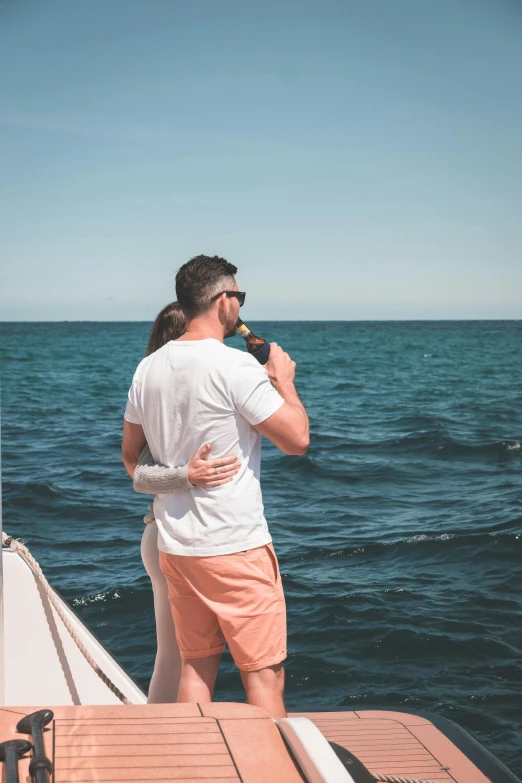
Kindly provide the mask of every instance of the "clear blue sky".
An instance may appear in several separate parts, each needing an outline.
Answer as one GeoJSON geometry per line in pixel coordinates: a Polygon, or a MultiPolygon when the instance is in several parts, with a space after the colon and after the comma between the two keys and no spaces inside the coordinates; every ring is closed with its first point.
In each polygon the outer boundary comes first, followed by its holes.
{"type": "Polygon", "coordinates": [[[151,319],[174,295],[175,270],[191,256],[200,253],[221,254],[239,266],[238,283],[248,294],[244,318],[522,318],[522,3],[518,0],[208,0],[4,0],[0,5],[0,64],[1,222],[2,268],[0,302],[2,320],[151,319]]]}

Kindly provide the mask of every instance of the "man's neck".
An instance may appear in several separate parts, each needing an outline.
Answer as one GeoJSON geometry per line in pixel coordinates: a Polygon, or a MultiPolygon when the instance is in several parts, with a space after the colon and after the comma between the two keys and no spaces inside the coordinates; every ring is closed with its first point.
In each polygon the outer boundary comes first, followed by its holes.
{"type": "Polygon", "coordinates": [[[194,341],[212,338],[224,343],[224,327],[220,322],[213,319],[206,318],[205,316],[200,316],[187,322],[186,332],[177,340],[182,341],[194,341]]]}

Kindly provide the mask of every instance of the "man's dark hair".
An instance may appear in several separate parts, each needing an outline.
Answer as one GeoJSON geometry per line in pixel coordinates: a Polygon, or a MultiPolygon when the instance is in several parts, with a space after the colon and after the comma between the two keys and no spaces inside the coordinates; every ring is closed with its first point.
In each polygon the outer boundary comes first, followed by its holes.
{"type": "Polygon", "coordinates": [[[237,267],[230,263],[226,259],[215,256],[198,255],[192,258],[179,269],[176,276],[176,289],[177,301],[188,319],[194,318],[208,310],[212,304],[211,297],[223,290],[231,290],[234,281],[232,279],[237,271],[237,267]]]}

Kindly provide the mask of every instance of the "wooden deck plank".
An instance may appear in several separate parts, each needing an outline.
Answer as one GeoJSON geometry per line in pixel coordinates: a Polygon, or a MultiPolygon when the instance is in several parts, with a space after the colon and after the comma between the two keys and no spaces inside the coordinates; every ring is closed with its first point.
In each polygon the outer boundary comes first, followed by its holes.
{"type": "Polygon", "coordinates": [[[381,752],[371,748],[359,748],[356,746],[350,746],[349,750],[360,759],[375,760],[382,760],[388,763],[394,763],[398,761],[404,762],[404,764],[413,763],[418,764],[427,763],[430,765],[437,765],[438,760],[433,761],[433,756],[419,745],[414,750],[410,747],[403,749],[397,753],[381,752]]]}
{"type": "Polygon", "coordinates": [[[358,722],[359,718],[355,711],[348,711],[346,712],[293,712],[288,714],[288,717],[307,717],[315,723],[317,719],[324,720],[329,719],[338,720],[341,714],[345,720],[354,720],[358,722]]]}
{"type": "Polygon", "coordinates": [[[382,721],[396,721],[405,726],[432,725],[429,719],[421,716],[404,712],[375,710],[361,710],[356,713],[360,718],[361,720],[382,721]]]}
{"type": "Polygon", "coordinates": [[[265,719],[256,718],[251,720],[245,718],[220,720],[219,723],[242,780],[246,783],[268,783],[272,781],[279,783],[302,783],[302,778],[292,758],[287,751],[279,730],[273,721],[269,717],[265,719]]]}
{"type": "MultiPolygon", "coordinates": [[[[163,704],[111,705],[48,706],[53,710],[55,719],[87,719],[92,718],[97,719],[101,718],[120,719],[120,717],[130,718],[155,717],[172,717],[179,718],[188,717],[197,718],[202,716],[198,704],[188,703],[173,704],[168,702],[163,704]]],[[[0,713],[11,713],[15,724],[21,717],[37,710],[42,709],[42,705],[30,706],[18,706],[0,707],[0,713]]]]}
{"type": "MultiPolygon", "coordinates": [[[[375,747],[375,742],[364,740],[354,739],[356,740],[350,740],[351,747],[370,750],[375,747]]],[[[413,751],[419,744],[415,737],[410,740],[401,740],[400,745],[401,751],[410,749],[413,751]]],[[[399,743],[395,742],[394,743],[380,742],[379,749],[392,751],[398,747],[399,743]]],[[[329,736],[330,741],[337,741],[334,734],[329,736]]]]}
{"type": "MultiPolygon", "coordinates": [[[[219,777],[208,779],[210,783],[238,783],[239,779],[235,773],[234,777],[219,777]]],[[[194,783],[194,778],[177,778],[175,783],[194,783]]],[[[173,779],[170,777],[163,777],[161,778],[155,777],[155,783],[167,783],[173,779]]],[[[127,781],[119,779],[111,780],[111,783],[127,783],[127,781]]],[[[139,778],[132,782],[135,783],[147,783],[149,782],[139,778]]],[[[71,781],[61,781],[61,783],[71,783],[71,781]]]]}
{"type": "Polygon", "coordinates": [[[161,779],[172,781],[187,780],[185,781],[211,780],[226,777],[237,783],[239,779],[233,765],[229,767],[220,767],[219,771],[204,767],[193,769],[182,768],[174,769],[170,767],[159,767],[151,769],[136,769],[131,767],[125,768],[100,770],[96,769],[90,770],[55,770],[54,783],[76,783],[96,781],[96,783],[103,783],[107,781],[157,781],[161,779]]]}
{"type": "Polygon", "coordinates": [[[179,768],[198,769],[205,767],[210,767],[218,771],[223,767],[231,767],[231,757],[228,753],[220,754],[201,754],[197,755],[185,754],[171,754],[153,755],[145,752],[141,754],[135,754],[117,757],[113,756],[80,758],[76,757],[61,758],[59,765],[60,772],[68,769],[81,770],[94,768],[101,773],[108,769],[120,769],[124,767],[147,768],[167,767],[174,770],[179,768]]]}
{"type": "Polygon", "coordinates": [[[233,719],[246,718],[250,720],[257,718],[268,719],[269,715],[265,710],[251,705],[240,703],[214,702],[200,704],[200,706],[203,716],[218,719],[233,719]]]}
{"type": "Polygon", "coordinates": [[[175,735],[190,734],[196,731],[201,734],[212,734],[219,731],[215,721],[189,724],[179,724],[175,726],[167,724],[159,724],[148,727],[147,723],[130,725],[123,727],[116,724],[104,725],[84,726],[81,721],[74,725],[62,726],[58,720],[56,726],[56,737],[67,738],[81,737],[86,735],[93,736],[107,736],[111,735],[118,736],[124,733],[127,736],[152,734],[175,735]]]}
{"type": "Polygon", "coordinates": [[[356,736],[361,736],[382,735],[391,737],[396,736],[401,736],[412,727],[405,727],[396,723],[385,724],[371,723],[367,721],[355,723],[350,721],[344,724],[339,721],[338,723],[325,723],[317,722],[316,725],[321,726],[328,730],[342,730],[342,732],[356,736]]]}
{"type": "Polygon", "coordinates": [[[166,704],[122,705],[111,705],[95,706],[84,705],[73,707],[54,707],[55,719],[79,719],[84,720],[92,718],[97,719],[114,719],[118,720],[122,717],[139,719],[151,717],[159,718],[163,717],[170,718],[198,718],[202,716],[197,704],[182,703],[178,704],[164,703],[166,704]]]}
{"type": "MultiPolygon", "coordinates": [[[[80,758],[96,758],[124,756],[128,755],[134,751],[126,745],[103,745],[97,744],[65,746],[55,748],[55,759],[80,758]]],[[[147,755],[158,755],[162,754],[171,755],[181,754],[186,755],[200,755],[211,754],[229,756],[221,737],[219,743],[201,743],[187,744],[183,743],[157,744],[147,743],[147,755]]]]}
{"type": "Polygon", "coordinates": [[[200,725],[204,723],[211,724],[215,724],[215,720],[211,718],[197,717],[177,718],[179,717],[156,717],[144,716],[140,718],[96,718],[98,719],[89,718],[67,719],[59,718],[59,725],[65,727],[71,725],[77,725],[81,722],[84,726],[111,725],[125,726],[130,725],[145,725],[149,726],[160,725],[170,725],[174,726],[181,725],[200,725]]]}
{"type": "Polygon", "coordinates": [[[194,744],[222,744],[223,740],[219,730],[214,733],[205,733],[200,735],[196,733],[170,734],[148,734],[138,735],[134,734],[129,736],[123,734],[99,735],[95,737],[85,736],[74,737],[72,741],[70,737],[56,737],[55,744],[56,749],[67,747],[83,748],[93,746],[116,746],[141,744],[156,745],[168,743],[173,745],[194,744]]]}
{"type": "Polygon", "coordinates": [[[383,774],[397,774],[409,775],[413,777],[426,777],[430,776],[438,779],[439,775],[448,773],[446,770],[441,768],[440,764],[434,761],[417,762],[400,760],[390,761],[369,757],[361,760],[371,770],[376,770],[383,774]]]}

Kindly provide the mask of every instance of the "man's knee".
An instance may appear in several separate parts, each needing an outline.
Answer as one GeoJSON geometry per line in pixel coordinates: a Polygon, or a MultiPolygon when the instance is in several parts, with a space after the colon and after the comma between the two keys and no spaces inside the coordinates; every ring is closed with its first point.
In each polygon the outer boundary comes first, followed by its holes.
{"type": "Polygon", "coordinates": [[[221,656],[221,652],[211,656],[207,656],[199,658],[186,659],[182,659],[182,675],[185,679],[196,680],[201,680],[205,682],[211,681],[216,677],[221,656]]]}
{"type": "Polygon", "coordinates": [[[282,692],[284,689],[284,665],[281,663],[275,665],[266,667],[255,671],[241,671],[241,676],[246,689],[258,689],[274,690],[282,692]]]}

